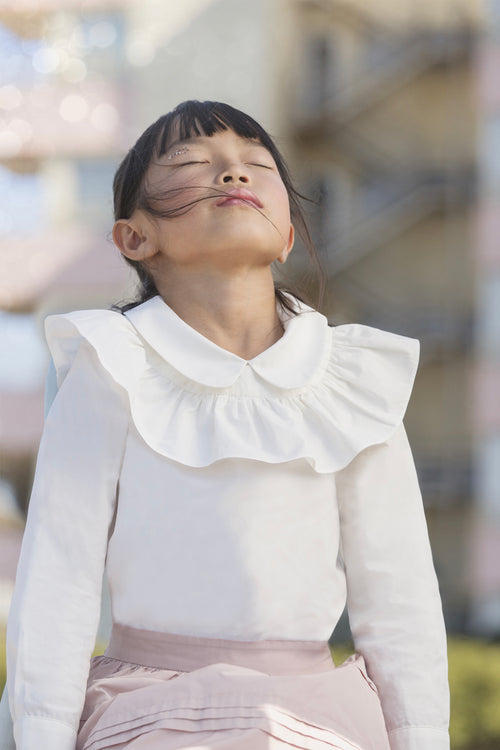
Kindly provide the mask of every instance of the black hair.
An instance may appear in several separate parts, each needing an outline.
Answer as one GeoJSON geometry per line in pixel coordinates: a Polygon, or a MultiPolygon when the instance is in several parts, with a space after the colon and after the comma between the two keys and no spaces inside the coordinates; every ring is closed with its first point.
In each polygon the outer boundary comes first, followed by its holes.
{"type": "MultiPolygon", "coordinates": [[[[168,149],[175,131],[176,138],[183,140],[202,135],[210,137],[215,133],[230,129],[243,138],[257,139],[269,152],[274,160],[281,178],[286,188],[289,200],[291,219],[297,233],[306,247],[319,275],[319,303],[324,291],[324,274],[310,234],[300,200],[309,200],[298,192],[294,186],[285,162],[273,140],[260,124],[247,114],[227,104],[218,102],[189,100],[180,104],[170,112],[162,116],[146,129],[121,162],[114,177],[113,188],[115,221],[130,218],[136,209],[142,209],[154,217],[166,218],[179,215],[201,200],[207,199],[206,188],[203,196],[182,204],[165,208],[165,203],[160,207],[159,196],[149,194],[145,180],[146,173],[153,160],[162,156],[168,149]]],[[[138,300],[121,305],[113,305],[112,309],[124,312],[158,294],[154,279],[144,263],[123,257],[134,268],[138,275],[141,284],[138,300]]],[[[286,293],[302,299],[302,295],[275,282],[276,298],[282,308],[292,313],[296,312],[286,293]]]]}

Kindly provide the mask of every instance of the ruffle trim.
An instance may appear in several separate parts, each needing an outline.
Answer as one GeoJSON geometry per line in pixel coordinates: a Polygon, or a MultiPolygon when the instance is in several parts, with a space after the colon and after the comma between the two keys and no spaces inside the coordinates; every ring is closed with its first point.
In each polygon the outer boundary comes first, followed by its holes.
{"type": "MultiPolygon", "coordinates": [[[[191,733],[196,747],[218,747],[218,742],[212,733],[221,733],[220,742],[226,746],[227,739],[223,732],[237,732],[243,741],[246,732],[255,734],[254,749],[272,747],[268,739],[259,741],[259,734],[272,738],[276,744],[288,748],[292,747],[298,750],[363,750],[359,745],[343,737],[333,730],[311,724],[273,705],[269,704],[257,707],[241,707],[214,709],[195,709],[185,708],[167,709],[133,721],[125,721],[117,727],[92,733],[82,750],[107,750],[110,746],[110,742],[124,746],[145,734],[162,730],[191,733]],[[206,732],[211,734],[210,745],[206,745],[202,739],[200,745],[196,734],[206,732]]],[[[168,735],[163,747],[169,748],[168,735]]],[[[237,738],[233,747],[239,746],[237,738]]]]}
{"type": "MultiPolygon", "coordinates": [[[[305,458],[317,473],[335,472],[345,467],[362,449],[387,441],[402,421],[412,389],[419,358],[419,340],[358,324],[346,324],[331,328],[313,382],[298,388],[280,388],[273,384],[258,384],[259,376],[254,373],[254,387],[246,395],[236,386],[217,389],[205,387],[169,370],[123,315],[107,310],[89,310],[47,317],[45,324],[47,340],[56,366],[58,385],[62,384],[83,339],[93,347],[103,367],[128,394],[133,422],[143,440],[159,454],[187,466],[203,467],[225,458],[244,458],[275,464],[305,458]]],[[[244,377],[253,377],[248,368],[244,377]]],[[[297,338],[291,345],[299,345],[297,338]]]]}

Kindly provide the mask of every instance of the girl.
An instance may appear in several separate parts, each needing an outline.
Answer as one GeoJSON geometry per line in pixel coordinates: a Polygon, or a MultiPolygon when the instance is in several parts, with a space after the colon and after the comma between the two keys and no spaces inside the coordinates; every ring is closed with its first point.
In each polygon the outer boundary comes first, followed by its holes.
{"type": "Polygon", "coordinates": [[[46,334],[56,367],[59,390],[48,415],[41,445],[8,629],[8,689],[17,750],[130,750],[303,748],[309,750],[444,750],[449,747],[445,631],[416,473],[402,421],[417,367],[418,341],[355,323],[330,328],[325,318],[292,295],[274,289],[270,264],[288,259],[296,230],[306,230],[299,205],[281,156],[267,133],[250,116],[216,102],[185,102],[147,129],[121,163],[114,181],[115,213],[114,242],[137,271],[144,287],[139,300],[120,309],[80,311],[46,318],[46,334]],[[335,668],[326,643],[347,601],[357,655],[335,668]],[[89,662],[96,636],[103,569],[109,579],[114,626],[106,654],[89,662]]]}

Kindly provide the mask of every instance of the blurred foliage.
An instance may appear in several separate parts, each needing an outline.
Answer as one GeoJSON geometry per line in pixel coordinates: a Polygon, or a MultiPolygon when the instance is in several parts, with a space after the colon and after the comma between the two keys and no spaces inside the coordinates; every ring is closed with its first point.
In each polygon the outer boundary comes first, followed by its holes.
{"type": "Polygon", "coordinates": [[[450,638],[448,644],[450,685],[451,691],[451,734],[453,750],[500,750],[500,643],[491,643],[474,639],[450,638]]]}
{"type": "MultiPolygon", "coordinates": [[[[473,639],[453,637],[448,640],[449,668],[451,695],[451,724],[450,729],[452,750],[500,750],[500,643],[494,643],[473,639]]],[[[354,651],[351,645],[339,645],[332,648],[335,663],[339,665],[354,651]]],[[[5,666],[4,631],[0,630],[1,647],[0,652],[0,687],[2,690],[5,680],[5,666]]],[[[94,653],[102,653],[103,647],[98,645],[94,653]]]]}
{"type": "MultiPolygon", "coordinates": [[[[452,750],[500,750],[500,644],[471,638],[450,637],[448,641],[449,675],[451,698],[451,712],[450,733],[452,750]]],[[[352,646],[341,645],[332,647],[332,652],[335,663],[339,665],[354,651],[352,646]]]]}
{"type": "Polygon", "coordinates": [[[5,629],[1,628],[0,631],[0,687],[2,691],[5,683],[6,675],[6,666],[5,643],[5,629]]]}

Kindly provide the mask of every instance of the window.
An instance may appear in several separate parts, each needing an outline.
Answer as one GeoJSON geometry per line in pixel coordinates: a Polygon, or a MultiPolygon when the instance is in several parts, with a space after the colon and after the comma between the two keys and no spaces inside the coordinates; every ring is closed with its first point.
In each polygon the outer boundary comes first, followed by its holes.
{"type": "Polygon", "coordinates": [[[77,200],[83,220],[99,226],[109,226],[112,221],[112,182],[118,164],[112,159],[87,159],[77,162],[78,194],[77,200]]]}
{"type": "Polygon", "coordinates": [[[44,76],[33,64],[34,56],[43,50],[46,44],[40,39],[23,39],[7,28],[0,24],[0,86],[9,85],[14,82],[19,86],[23,88],[31,87],[44,76]]]}
{"type": "Polygon", "coordinates": [[[47,365],[47,350],[41,336],[38,324],[34,316],[27,314],[11,314],[0,310],[0,357],[2,364],[0,370],[0,390],[35,390],[43,384],[47,365]]]}
{"type": "Polygon", "coordinates": [[[44,227],[45,221],[43,207],[43,197],[41,177],[37,173],[21,174],[15,173],[0,167],[0,192],[2,199],[0,206],[0,236],[7,234],[27,235],[35,233],[44,227]]]}

